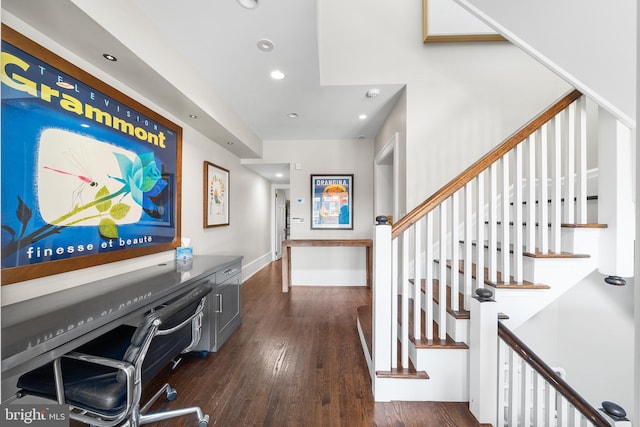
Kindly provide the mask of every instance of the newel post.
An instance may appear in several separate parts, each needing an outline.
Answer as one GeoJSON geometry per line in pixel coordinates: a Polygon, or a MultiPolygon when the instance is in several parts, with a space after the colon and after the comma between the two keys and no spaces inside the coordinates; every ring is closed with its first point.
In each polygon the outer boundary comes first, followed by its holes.
{"type": "Polygon", "coordinates": [[[393,323],[391,317],[392,289],[391,283],[392,273],[392,249],[391,226],[386,224],[386,217],[376,217],[377,224],[374,228],[373,253],[372,317],[372,370],[371,374],[374,399],[376,394],[376,371],[391,371],[391,330],[393,323]]]}
{"type": "Polygon", "coordinates": [[[480,423],[489,423],[497,426],[498,364],[498,319],[497,304],[490,289],[484,288],[478,288],[475,295],[471,300],[470,306],[469,387],[469,409],[480,423]]]}

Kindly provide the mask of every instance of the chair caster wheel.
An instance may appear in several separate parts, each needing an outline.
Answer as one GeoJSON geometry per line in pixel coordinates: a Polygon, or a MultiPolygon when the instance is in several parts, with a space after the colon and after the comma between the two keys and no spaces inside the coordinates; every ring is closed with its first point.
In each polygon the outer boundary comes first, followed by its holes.
{"type": "Polygon", "coordinates": [[[208,427],[209,417],[210,416],[206,415],[201,419],[199,419],[198,423],[198,427],[208,427]]]}
{"type": "Polygon", "coordinates": [[[175,400],[177,396],[177,392],[176,390],[172,388],[168,388],[166,392],[166,397],[167,401],[171,401],[175,400]]]}

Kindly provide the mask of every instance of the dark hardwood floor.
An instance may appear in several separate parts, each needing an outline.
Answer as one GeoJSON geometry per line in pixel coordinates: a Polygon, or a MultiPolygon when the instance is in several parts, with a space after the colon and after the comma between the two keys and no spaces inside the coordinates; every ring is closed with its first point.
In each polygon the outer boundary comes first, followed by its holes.
{"type": "MultiPolygon", "coordinates": [[[[362,287],[293,287],[288,294],[281,293],[281,263],[275,262],[264,268],[242,285],[243,309],[243,324],[217,353],[211,353],[204,359],[188,354],[175,371],[165,370],[147,388],[146,395],[168,382],[179,391],[176,400],[169,403],[162,399],[154,405],[151,411],[197,405],[210,416],[210,426],[403,426],[463,427],[480,425],[469,412],[467,403],[407,402],[374,403],[371,391],[371,384],[356,327],[356,308],[369,302],[370,290],[362,287]]],[[[196,426],[196,416],[190,415],[155,424],[159,426],[196,426]]]]}

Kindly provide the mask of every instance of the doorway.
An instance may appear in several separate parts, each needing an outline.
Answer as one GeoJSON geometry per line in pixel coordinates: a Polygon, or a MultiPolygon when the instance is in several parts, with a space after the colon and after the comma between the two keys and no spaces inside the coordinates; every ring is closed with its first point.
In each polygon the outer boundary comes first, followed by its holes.
{"type": "Polygon", "coordinates": [[[375,158],[374,173],[374,211],[375,217],[382,215],[391,217],[392,222],[398,220],[399,210],[399,194],[398,187],[399,183],[398,152],[398,133],[396,132],[389,140],[375,158]]]}
{"type": "Polygon", "coordinates": [[[273,245],[273,260],[277,260],[281,258],[282,254],[282,242],[289,238],[289,220],[290,216],[289,209],[289,192],[288,188],[281,188],[273,187],[273,197],[274,215],[272,239],[273,245]]]}

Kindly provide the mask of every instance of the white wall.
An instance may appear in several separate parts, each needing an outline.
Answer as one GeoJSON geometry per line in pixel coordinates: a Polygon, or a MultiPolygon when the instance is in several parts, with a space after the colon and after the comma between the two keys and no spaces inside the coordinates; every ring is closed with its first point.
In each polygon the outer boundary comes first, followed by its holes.
{"type": "Polygon", "coordinates": [[[603,2],[594,0],[566,0],[559,2],[553,0],[508,2],[500,0],[454,0],[464,6],[472,8],[484,15],[486,21],[511,40],[541,60],[628,125],[635,126],[636,94],[636,1],[603,2]]]}
{"type": "MultiPolygon", "coordinates": [[[[102,80],[183,127],[182,220],[182,235],[192,238],[194,254],[242,255],[245,278],[270,261],[270,184],[265,180],[240,164],[240,159],[178,120],[168,111],[163,110],[135,92],[134,88],[127,87],[84,61],[35,30],[16,20],[12,20],[11,26],[102,80]],[[203,160],[207,160],[230,170],[230,226],[207,229],[202,228],[203,202],[203,160]]],[[[173,259],[175,255],[173,251],[157,254],[3,286],[1,290],[2,306],[18,301],[69,288],[173,259]]]]}
{"type": "MultiPolygon", "coordinates": [[[[263,160],[268,163],[290,163],[291,239],[372,239],[373,214],[373,141],[366,139],[346,140],[265,141],[263,147],[263,160]],[[310,179],[311,174],[354,174],[354,230],[311,230],[310,179]]],[[[292,248],[292,285],[364,285],[366,281],[364,248],[292,248]],[[334,272],[321,268],[329,264],[334,272]]]]}
{"type": "MultiPolygon", "coordinates": [[[[407,140],[407,97],[406,88],[401,91],[395,104],[376,137],[374,151],[376,156],[380,153],[394,136],[397,132],[397,147],[394,153],[394,160],[399,170],[396,175],[399,181],[397,185],[400,194],[396,195],[398,206],[398,218],[394,218],[394,221],[406,214],[406,174],[402,171],[406,171],[406,156],[405,156],[407,140]]],[[[376,212],[375,215],[382,214],[382,212],[376,212]]],[[[391,211],[384,214],[389,214],[394,213],[391,211]]],[[[390,173],[394,172],[391,169],[390,173]]]]}
{"type": "MultiPolygon", "coordinates": [[[[324,0],[318,4],[319,51],[322,83],[327,85],[358,84],[406,83],[406,124],[392,124],[398,116],[392,114],[383,128],[385,135],[397,131],[406,137],[406,189],[406,212],[410,210],[570,89],[566,83],[517,47],[507,42],[424,44],[422,40],[422,1],[390,2],[383,0],[324,0]]],[[[378,136],[376,149],[380,149],[386,140],[378,136]]]]}
{"type": "Polygon", "coordinates": [[[567,373],[566,381],[592,405],[598,409],[604,400],[616,402],[626,410],[630,419],[634,420],[634,370],[637,363],[634,356],[634,280],[630,279],[625,287],[617,287],[605,284],[602,275],[594,272],[556,301],[514,331],[527,345],[552,367],[563,367],[567,373]]]}
{"type": "MultiPolygon", "coordinates": [[[[564,83],[530,59],[509,51],[485,51],[485,60],[492,65],[485,64],[483,72],[476,73],[479,67],[475,67],[472,59],[462,68],[453,68],[446,81],[418,80],[410,82],[407,87],[408,108],[407,133],[407,204],[409,210],[417,205],[485,154],[498,145],[526,123],[549,106],[569,89],[564,83]]],[[[478,55],[475,60],[481,60],[478,55]]]]}

